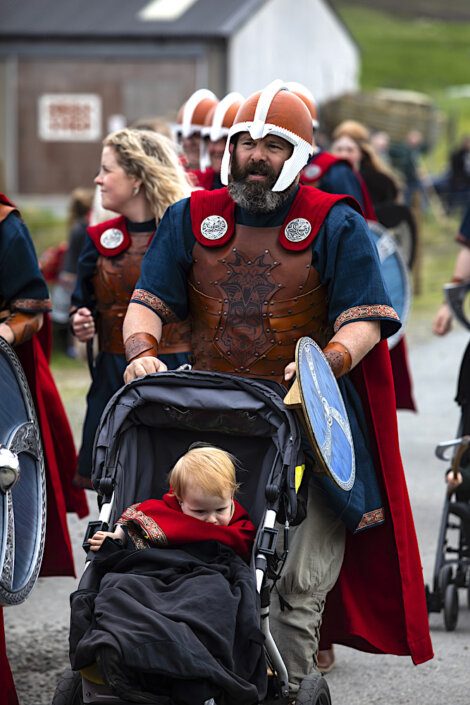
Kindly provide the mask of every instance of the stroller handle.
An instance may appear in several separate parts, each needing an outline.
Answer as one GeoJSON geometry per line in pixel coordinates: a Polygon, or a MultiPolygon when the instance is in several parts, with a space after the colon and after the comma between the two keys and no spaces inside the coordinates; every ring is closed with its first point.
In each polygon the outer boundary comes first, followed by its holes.
{"type": "Polygon", "coordinates": [[[452,461],[452,465],[451,469],[455,474],[458,470],[462,456],[470,445],[470,435],[467,435],[448,441],[441,442],[436,446],[435,453],[440,460],[452,461]],[[450,449],[454,453],[447,453],[450,449]]]}

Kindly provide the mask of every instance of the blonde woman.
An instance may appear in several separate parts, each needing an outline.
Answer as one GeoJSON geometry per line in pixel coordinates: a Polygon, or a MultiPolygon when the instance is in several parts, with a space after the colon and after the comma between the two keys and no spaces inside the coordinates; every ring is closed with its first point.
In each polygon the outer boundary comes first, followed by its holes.
{"type": "Polygon", "coordinates": [[[336,152],[335,153],[353,162],[353,166],[360,174],[365,183],[374,207],[386,203],[396,202],[399,195],[399,181],[391,169],[378,154],[370,142],[370,133],[366,126],[356,120],[345,120],[336,127],[333,133],[333,138],[336,152]],[[354,158],[351,157],[354,151],[354,158]],[[340,146],[342,151],[339,151],[340,146]]]}
{"type": "MultiPolygon", "coordinates": [[[[150,131],[124,129],[107,135],[103,143],[100,169],[95,181],[101,192],[103,206],[120,216],[88,228],[86,241],[79,259],[76,288],[72,296],[72,329],[78,340],[91,344],[96,332],[98,336],[98,354],[92,368],[93,380],[87,398],[87,408],[75,482],[80,486],[91,487],[90,482],[93,440],[103,410],[110,398],[123,385],[123,374],[126,364],[122,339],[122,324],[129,300],[140,274],[141,262],[155,232],[156,226],[168,206],[189,195],[191,188],[172,142],[164,136],[150,131]]],[[[187,361],[189,346],[189,331],[184,324],[171,324],[165,328],[164,354],[167,367],[174,368],[187,361]]]]}

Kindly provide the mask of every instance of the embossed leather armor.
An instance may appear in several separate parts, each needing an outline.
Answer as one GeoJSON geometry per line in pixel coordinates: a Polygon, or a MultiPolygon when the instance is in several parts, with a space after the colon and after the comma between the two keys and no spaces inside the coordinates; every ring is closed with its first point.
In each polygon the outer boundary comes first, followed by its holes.
{"type": "Polygon", "coordinates": [[[264,378],[282,382],[285,366],[294,360],[296,342],[302,336],[311,335],[322,348],[333,335],[327,324],[327,293],[311,263],[311,247],[301,251],[288,251],[279,244],[278,237],[281,227],[257,228],[237,225],[234,235],[226,245],[215,249],[196,244],[193,251],[193,264],[189,284],[190,309],[193,321],[192,348],[195,359],[194,369],[228,372],[249,377],[264,378]]]}
{"type": "MultiPolygon", "coordinates": [[[[122,326],[130,298],[140,274],[142,259],[146,251],[151,233],[132,233],[130,247],[115,257],[98,256],[96,272],[92,279],[92,283],[97,301],[96,314],[96,321],[100,351],[116,354],[124,354],[124,347],[122,337],[122,326]]],[[[188,322],[182,323],[165,325],[163,329],[163,335],[159,350],[160,354],[166,354],[189,351],[190,331],[188,322]]]]}

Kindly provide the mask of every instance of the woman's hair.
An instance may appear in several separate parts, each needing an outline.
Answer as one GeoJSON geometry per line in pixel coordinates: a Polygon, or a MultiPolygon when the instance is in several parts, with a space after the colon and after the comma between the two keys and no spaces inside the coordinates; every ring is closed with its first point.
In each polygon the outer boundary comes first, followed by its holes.
{"type": "Polygon", "coordinates": [[[170,472],[168,478],[172,493],[180,499],[184,497],[185,491],[189,485],[196,486],[200,488],[209,495],[222,497],[228,493],[233,497],[239,486],[236,480],[236,459],[229,453],[219,448],[212,446],[205,446],[192,448],[180,457],[170,472]]]}
{"type": "Polygon", "coordinates": [[[93,200],[94,193],[93,189],[81,188],[76,188],[71,192],[68,213],[68,218],[70,225],[77,220],[81,220],[87,216],[91,208],[93,200]]]}
{"type": "Polygon", "coordinates": [[[126,128],[110,134],[103,140],[103,146],[109,146],[113,148],[118,162],[128,176],[136,177],[142,181],[146,197],[157,220],[160,220],[168,206],[189,195],[191,188],[190,182],[183,168],[180,164],[174,143],[163,135],[150,131],[126,128]]]}

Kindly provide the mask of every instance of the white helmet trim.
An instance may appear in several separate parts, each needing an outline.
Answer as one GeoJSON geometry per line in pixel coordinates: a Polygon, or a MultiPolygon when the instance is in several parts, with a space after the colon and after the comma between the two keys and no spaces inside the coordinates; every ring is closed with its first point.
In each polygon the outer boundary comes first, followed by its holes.
{"type": "Polygon", "coordinates": [[[254,120],[250,122],[237,123],[230,128],[221,167],[221,180],[224,185],[228,184],[231,157],[230,146],[232,137],[241,132],[248,132],[253,140],[262,139],[270,134],[278,136],[292,144],[294,148],[291,157],[285,161],[277,180],[272,188],[273,192],[283,191],[291,185],[298,174],[303,168],[314,151],[313,145],[297,135],[286,129],[263,121],[267,115],[272,101],[277,93],[281,90],[286,90],[283,81],[273,81],[260,95],[255,113],[254,120]]]}
{"type": "Polygon", "coordinates": [[[183,138],[187,138],[196,132],[201,132],[201,125],[195,125],[192,121],[194,112],[198,104],[204,100],[207,99],[218,101],[216,95],[211,91],[207,89],[197,89],[190,97],[185,104],[183,110],[183,117],[179,132],[183,138]]]}

